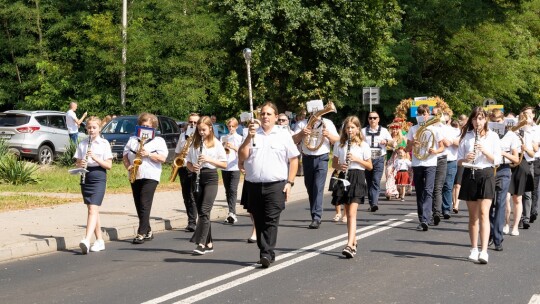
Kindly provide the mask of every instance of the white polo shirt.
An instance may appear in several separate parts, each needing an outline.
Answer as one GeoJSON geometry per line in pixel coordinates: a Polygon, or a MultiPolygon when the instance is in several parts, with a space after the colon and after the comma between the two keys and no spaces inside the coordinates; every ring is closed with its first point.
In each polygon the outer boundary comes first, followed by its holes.
{"type": "MultiPolygon", "coordinates": [[[[162,166],[160,162],[154,161],[147,157],[142,157],[142,164],[139,166],[137,179],[150,179],[157,180],[159,183],[162,169],[162,166]]],[[[147,142],[143,145],[145,150],[151,153],[156,153],[165,157],[165,159],[168,155],[168,151],[165,140],[161,137],[157,137],[147,142]]],[[[135,136],[131,136],[124,148],[123,155],[127,155],[130,164],[133,164],[133,161],[139,148],[139,139],[135,136]]]]}
{"type": "MultiPolygon", "coordinates": [[[[519,137],[513,132],[509,130],[506,133],[501,139],[501,148],[503,152],[511,153],[511,150],[515,149],[519,152],[521,149],[521,141],[519,137]]],[[[501,155],[501,163],[504,164],[508,164],[512,163],[511,161],[501,155]]]]}
{"type": "MultiPolygon", "coordinates": [[[[494,158],[494,162],[489,161],[483,153],[478,150],[476,158],[473,163],[478,167],[483,168],[492,167],[501,164],[501,145],[500,140],[498,134],[490,130],[489,129],[485,136],[478,138],[478,143],[490,154],[492,154],[494,158]]],[[[465,159],[467,154],[474,151],[475,137],[475,132],[471,130],[466,133],[465,137],[461,141],[458,150],[458,160],[465,159]]]]}
{"type": "MultiPolygon", "coordinates": [[[[455,128],[448,125],[446,125],[441,128],[443,134],[446,139],[452,142],[456,139],[459,139],[461,132],[459,128],[455,128]]],[[[446,153],[448,162],[457,160],[458,149],[458,145],[455,145],[451,144],[451,145],[445,148],[446,153]]]]}
{"type": "MultiPolygon", "coordinates": [[[[91,143],[90,149],[88,149],[88,142],[91,137],[87,137],[78,144],[77,149],[75,153],[74,158],[81,160],[86,159],[86,155],[88,150],[92,151],[95,157],[101,160],[108,160],[113,158],[110,144],[107,140],[99,136],[97,136],[91,143]]],[[[87,167],[99,167],[100,165],[95,161],[89,157],[87,163],[87,167]]]]}
{"type": "Polygon", "coordinates": [[[250,182],[259,183],[282,181],[288,179],[288,165],[289,159],[299,156],[299,152],[290,135],[287,131],[275,125],[267,135],[260,126],[255,136],[256,142],[256,147],[250,146],[249,157],[245,160],[244,165],[246,172],[245,179],[250,182]]]}
{"type": "Polygon", "coordinates": [[[387,129],[379,125],[374,131],[370,126],[361,129],[362,133],[368,145],[373,152],[374,153],[380,153],[380,157],[386,155],[386,146],[379,143],[384,140],[388,141],[393,139],[392,137],[387,129]]]}
{"type": "MultiPolygon", "coordinates": [[[[371,159],[371,150],[368,144],[364,141],[362,141],[359,147],[357,144],[352,144],[350,149],[350,153],[357,157],[359,156],[361,159],[366,160],[371,159]]],[[[333,156],[338,158],[338,164],[346,164],[347,144],[346,142],[341,148],[341,143],[339,141],[334,144],[333,156]]],[[[354,169],[365,170],[365,167],[360,164],[356,162],[352,161],[349,166],[349,170],[354,169]]]]}
{"type": "Polygon", "coordinates": [[[77,119],[76,115],[74,111],[70,109],[66,113],[66,126],[67,124],[68,133],[71,134],[78,133],[78,124],[76,123],[77,119]]]}
{"type": "MultiPolygon", "coordinates": [[[[221,162],[222,161],[226,161],[227,157],[224,148],[221,143],[218,139],[214,137],[213,140],[214,147],[207,147],[203,140],[202,153],[201,152],[201,148],[195,148],[194,144],[190,148],[186,160],[192,164],[196,164],[198,161],[199,155],[204,155],[221,162]]],[[[207,162],[201,163],[201,168],[216,169],[217,167],[207,162]]]]}
{"type": "MultiPolygon", "coordinates": [[[[437,159],[438,155],[434,154],[430,154],[425,160],[421,160],[417,159],[413,152],[412,159],[412,166],[414,167],[423,166],[428,167],[433,166],[437,166],[437,159]]],[[[438,129],[428,125],[427,129],[432,131],[435,138],[435,143],[433,148],[436,150],[439,148],[439,144],[438,144],[442,137],[441,136],[438,129]]],[[[408,141],[414,142],[414,138],[416,133],[420,126],[418,125],[413,125],[409,130],[407,137],[408,141]]],[[[414,145],[413,148],[414,150],[414,145]]]]}
{"type": "MultiPolygon", "coordinates": [[[[324,137],[322,145],[317,150],[313,151],[306,148],[304,141],[305,137],[301,140],[301,149],[303,154],[306,155],[316,156],[326,154],[330,152],[331,145],[328,138],[324,137]]],[[[339,136],[336,128],[334,124],[330,119],[322,118],[323,123],[324,121],[325,127],[329,133],[335,136],[339,136]]],[[[294,134],[297,134],[303,130],[307,126],[308,120],[303,120],[298,122],[295,127],[294,134]]],[[[315,127],[318,127],[320,121],[315,123],[315,127]]],[[[322,129],[321,130],[322,133],[322,129]]]]}
{"type": "MultiPolygon", "coordinates": [[[[229,154],[226,154],[227,162],[227,168],[222,170],[225,171],[237,171],[239,170],[238,165],[238,152],[234,150],[230,149],[229,150],[229,154]]],[[[223,141],[221,142],[229,142],[238,149],[240,146],[242,142],[243,138],[237,133],[233,133],[235,134],[224,135],[225,138],[226,136],[226,141],[221,140],[223,141]]]]}
{"type": "MultiPolygon", "coordinates": [[[[535,139],[535,133],[532,127],[528,127],[523,133],[523,137],[522,137],[526,147],[529,150],[533,150],[533,142],[535,139]]],[[[525,151],[523,154],[526,161],[529,162],[534,161],[534,157],[530,157],[525,151]]]]}

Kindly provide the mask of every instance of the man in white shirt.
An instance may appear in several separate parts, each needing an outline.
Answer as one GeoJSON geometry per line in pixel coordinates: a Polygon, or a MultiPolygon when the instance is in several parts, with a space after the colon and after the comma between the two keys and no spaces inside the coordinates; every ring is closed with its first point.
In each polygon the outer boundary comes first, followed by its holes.
{"type": "Polygon", "coordinates": [[[377,211],[379,209],[378,205],[378,201],[380,190],[380,184],[384,169],[386,150],[386,146],[393,143],[392,138],[388,130],[379,125],[380,117],[376,111],[368,112],[368,120],[369,126],[364,128],[361,130],[364,137],[371,150],[371,158],[373,166],[373,169],[369,171],[367,169],[365,172],[368,189],[368,198],[370,206],[368,211],[373,212],[377,211]]]}
{"type": "Polygon", "coordinates": [[[327,178],[329,157],[330,148],[335,142],[339,140],[339,135],[333,122],[328,119],[320,118],[312,126],[308,126],[308,121],[304,120],[298,122],[295,128],[293,139],[295,143],[301,145],[302,157],[302,162],[304,173],[304,181],[308,194],[310,205],[310,210],[312,221],[308,227],[310,229],[318,229],[321,223],[322,214],[323,196],[325,188],[325,183],[327,178]],[[323,137],[321,146],[314,150],[312,146],[307,147],[304,140],[305,136],[310,136],[311,133],[321,132],[323,137]]]}
{"type": "Polygon", "coordinates": [[[87,112],[84,113],[80,119],[78,119],[75,113],[76,109],[77,111],[77,106],[78,106],[76,102],[71,102],[69,105],[69,109],[66,113],[66,123],[70,139],[70,141],[75,143],[75,145],[78,141],[78,130],[81,123],[83,122],[87,115],[87,112]]]}

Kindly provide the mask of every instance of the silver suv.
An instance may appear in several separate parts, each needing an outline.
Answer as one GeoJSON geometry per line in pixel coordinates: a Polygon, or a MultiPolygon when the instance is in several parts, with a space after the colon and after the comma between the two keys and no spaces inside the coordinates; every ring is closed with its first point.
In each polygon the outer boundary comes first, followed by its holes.
{"type": "MultiPolygon", "coordinates": [[[[23,157],[29,157],[34,159],[41,164],[50,164],[59,153],[64,153],[69,145],[69,137],[66,122],[65,113],[56,111],[36,111],[10,110],[0,113],[0,139],[6,140],[11,151],[23,157]]],[[[81,133],[79,137],[81,140],[81,133]]]]}

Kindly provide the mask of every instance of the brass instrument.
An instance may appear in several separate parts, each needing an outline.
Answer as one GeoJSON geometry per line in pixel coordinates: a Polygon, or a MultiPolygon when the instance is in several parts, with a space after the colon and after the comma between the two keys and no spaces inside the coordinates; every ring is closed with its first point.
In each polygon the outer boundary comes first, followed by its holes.
{"type": "Polygon", "coordinates": [[[173,160],[172,165],[172,170],[169,182],[174,182],[178,174],[178,170],[182,167],[184,166],[186,157],[194,138],[194,133],[187,138],[183,147],[178,156],[173,160]]]}
{"type": "Polygon", "coordinates": [[[138,173],[139,166],[142,164],[142,158],[141,154],[143,149],[144,149],[144,143],[148,135],[144,134],[143,135],[140,140],[138,149],[134,161],[133,159],[133,164],[129,171],[129,177],[130,183],[134,183],[136,180],[138,173]]]}
{"type": "MultiPolygon", "coordinates": [[[[525,143],[523,137],[520,133],[521,132],[516,132],[517,131],[528,124],[527,117],[525,116],[514,126],[510,127],[510,131],[515,132],[516,134],[519,138],[521,142],[522,145],[526,144],[525,143]]],[[[520,151],[522,152],[519,155],[519,159],[518,163],[512,163],[511,162],[510,167],[513,168],[519,165],[523,159],[524,151],[520,151]]]]}
{"type": "Polygon", "coordinates": [[[427,128],[430,126],[439,123],[442,114],[440,111],[436,116],[430,119],[419,127],[415,135],[415,142],[419,142],[419,144],[413,146],[413,155],[419,160],[423,160],[427,159],[430,155],[429,150],[430,149],[434,148],[435,144],[435,137],[433,132],[427,128]]]}
{"type": "Polygon", "coordinates": [[[311,129],[311,133],[305,137],[303,141],[306,148],[311,151],[315,151],[320,148],[320,147],[324,141],[324,138],[322,130],[325,128],[324,122],[322,120],[322,116],[328,113],[332,112],[337,113],[337,111],[333,103],[334,102],[329,101],[323,109],[312,114],[310,117],[306,127],[311,129]],[[314,124],[320,120],[323,128],[314,129],[314,124]]]}
{"type": "MultiPolygon", "coordinates": [[[[88,138],[88,142],[85,159],[85,164],[84,169],[86,170],[88,166],[89,154],[89,152],[91,148],[92,141],[90,135],[88,138]]],[[[86,171],[83,171],[81,174],[81,179],[80,184],[83,185],[85,184],[86,180],[86,171]]]]}

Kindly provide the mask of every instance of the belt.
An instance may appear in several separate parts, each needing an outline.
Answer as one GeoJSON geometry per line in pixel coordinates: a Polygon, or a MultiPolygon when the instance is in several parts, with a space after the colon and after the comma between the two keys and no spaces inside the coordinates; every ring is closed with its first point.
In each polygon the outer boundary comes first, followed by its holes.
{"type": "Polygon", "coordinates": [[[400,170],[397,172],[408,172],[408,170],[400,170]]]}
{"type": "Polygon", "coordinates": [[[510,168],[510,165],[508,164],[502,164],[497,168],[499,169],[510,168]]]}
{"type": "Polygon", "coordinates": [[[279,180],[281,181],[267,182],[250,182],[250,184],[255,185],[260,185],[262,186],[267,185],[271,185],[273,184],[285,182],[285,180],[279,180]]]}

